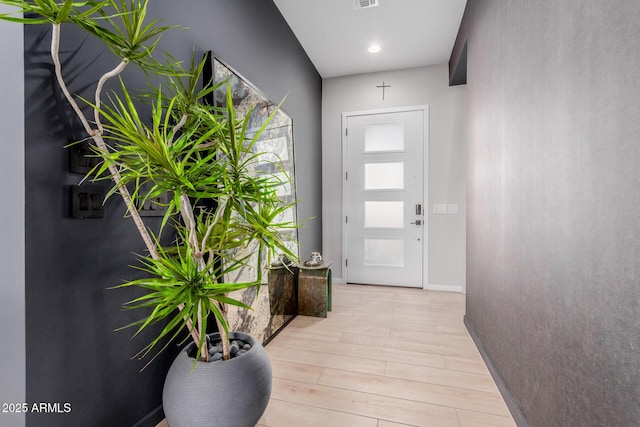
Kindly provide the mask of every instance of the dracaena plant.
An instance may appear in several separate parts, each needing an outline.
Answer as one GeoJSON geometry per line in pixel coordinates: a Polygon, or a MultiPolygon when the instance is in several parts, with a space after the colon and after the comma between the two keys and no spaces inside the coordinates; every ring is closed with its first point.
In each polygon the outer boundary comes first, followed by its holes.
{"type": "Polygon", "coordinates": [[[197,346],[200,360],[208,361],[206,333],[210,321],[214,320],[222,337],[224,359],[229,359],[227,305],[250,308],[229,295],[233,291],[260,285],[263,259],[276,251],[295,259],[283,231],[297,226],[279,219],[292,206],[283,203],[276,193],[281,185],[290,184],[272,174],[259,173],[265,157],[253,149],[269,120],[258,131],[248,129],[250,113],[243,120],[236,117],[229,87],[224,110],[205,104],[202,99],[220,86],[209,84],[198,90],[205,62],[192,61],[187,71],[171,56],[162,64],[152,58],[161,34],[172,27],[160,25],[158,21],[146,22],[148,0],[114,0],[81,2],[44,0],[0,0],[3,4],[15,7],[17,13],[0,15],[0,19],[26,24],[52,24],[51,54],[57,80],[66,98],[73,108],[102,162],[87,175],[92,179],[111,179],[114,184],[107,196],[120,195],[146,246],[147,253],[139,256],[139,269],[144,277],[116,287],[140,287],[146,290],[143,295],[125,304],[126,308],[145,308],[149,314],[133,324],[137,334],[148,326],[161,323],[160,332],[140,353],[143,357],[159,344],[171,342],[186,329],[197,346]],[[118,58],[119,64],[99,77],[93,100],[81,100],[92,107],[93,119],[89,120],[67,88],[58,54],[62,23],[74,24],[103,41],[118,58]],[[165,83],[142,97],[151,103],[151,118],[145,120],[139,112],[140,96],[134,97],[122,81],[118,93],[107,94],[108,102],[103,102],[103,87],[108,80],[116,77],[130,64],[136,64],[148,74],[161,77],[165,83]],[[169,195],[161,230],[171,229],[176,239],[166,246],[145,225],[136,207],[163,194],[169,195]],[[257,274],[250,280],[239,283],[225,283],[229,274],[250,265],[257,274]]]}

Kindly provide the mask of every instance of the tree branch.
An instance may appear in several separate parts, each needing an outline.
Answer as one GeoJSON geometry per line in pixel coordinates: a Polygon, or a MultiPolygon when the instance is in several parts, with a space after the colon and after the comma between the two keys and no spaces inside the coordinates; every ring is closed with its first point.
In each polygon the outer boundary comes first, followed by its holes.
{"type": "Polygon", "coordinates": [[[98,128],[98,132],[102,135],[104,130],[101,123],[100,116],[101,98],[101,94],[104,84],[110,79],[120,74],[125,68],[128,64],[129,60],[125,58],[121,60],[118,66],[109,72],[105,73],[98,81],[95,93],[95,101],[94,116],[95,122],[98,128]]]}
{"type": "Polygon", "coordinates": [[[186,122],[188,118],[188,114],[183,114],[180,121],[179,121],[173,129],[171,136],[168,141],[167,145],[168,145],[169,148],[173,143],[175,137],[178,131],[183,127],[186,122]]]}
{"type": "MultiPolygon", "coordinates": [[[[192,320],[186,316],[184,316],[185,321],[189,332],[196,345],[198,345],[200,341],[200,336],[199,331],[194,328],[192,320]]],[[[178,309],[181,313],[183,311],[185,307],[184,303],[178,305],[178,309]]]]}
{"type": "MultiPolygon", "coordinates": [[[[229,337],[220,321],[219,322],[218,316],[214,316],[221,340],[223,349],[223,359],[227,361],[230,357],[229,346],[229,337]]],[[[218,310],[224,315],[226,315],[226,308],[223,304],[216,300],[210,299],[213,304],[217,306],[218,310]]]]}
{"type": "Polygon", "coordinates": [[[88,121],[73,97],[70,93],[63,78],[59,55],[60,33],[60,24],[53,23],[52,26],[51,55],[54,65],[55,74],[59,85],[61,88],[65,97],[82,123],[88,135],[92,136],[97,132],[89,125],[88,121]]]}
{"type": "Polygon", "coordinates": [[[180,205],[180,212],[189,234],[188,239],[191,246],[194,257],[198,260],[201,270],[203,270],[205,266],[204,260],[199,250],[200,247],[197,236],[196,223],[191,202],[187,194],[181,194],[180,197],[181,202],[180,205]]]}
{"type": "Polygon", "coordinates": [[[205,253],[205,249],[206,243],[210,236],[215,226],[220,218],[222,213],[226,207],[226,200],[221,203],[219,202],[218,208],[216,213],[216,217],[214,219],[212,223],[208,228],[202,240],[201,245],[200,251],[203,255],[205,253]]]}
{"type": "MultiPolygon", "coordinates": [[[[198,302],[198,312],[197,316],[198,316],[197,320],[198,324],[198,329],[201,333],[202,334],[206,332],[203,330],[202,307],[202,302],[200,299],[198,302]]],[[[200,350],[201,355],[201,359],[206,362],[208,362],[209,358],[208,357],[208,349],[206,343],[206,339],[203,344],[204,344],[200,350]]],[[[198,344],[199,346],[199,341],[198,344]]]]}

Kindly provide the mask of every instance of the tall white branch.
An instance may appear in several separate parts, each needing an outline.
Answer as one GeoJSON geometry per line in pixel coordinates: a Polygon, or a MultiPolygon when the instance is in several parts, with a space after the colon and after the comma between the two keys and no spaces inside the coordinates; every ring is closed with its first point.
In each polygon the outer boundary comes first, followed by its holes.
{"type": "Polygon", "coordinates": [[[200,251],[200,247],[197,235],[196,222],[193,210],[189,196],[185,194],[180,194],[180,209],[181,215],[188,232],[188,242],[192,249],[192,253],[198,262],[201,270],[203,270],[205,266],[204,260],[200,251]]]}
{"type": "Polygon", "coordinates": [[[172,131],[171,137],[169,139],[167,145],[170,147],[172,145],[176,135],[185,124],[188,118],[188,114],[183,114],[179,122],[174,127],[172,131]]]}
{"type": "Polygon", "coordinates": [[[73,97],[70,93],[63,78],[61,65],[59,57],[60,31],[60,24],[52,24],[51,54],[54,65],[55,74],[59,85],[61,88],[65,97],[81,121],[86,131],[91,137],[97,132],[92,128],[73,97]]]}
{"type": "Polygon", "coordinates": [[[216,214],[216,216],[213,221],[209,226],[202,240],[201,245],[200,252],[204,254],[206,249],[206,243],[210,237],[212,232],[226,208],[226,200],[222,201],[218,200],[218,208],[216,214]]]}
{"type": "Polygon", "coordinates": [[[98,132],[102,135],[104,130],[102,126],[100,117],[101,99],[102,90],[106,82],[110,79],[119,75],[125,68],[129,62],[125,57],[114,69],[104,74],[99,80],[96,87],[95,96],[95,101],[94,116],[95,122],[98,128],[98,132]]]}

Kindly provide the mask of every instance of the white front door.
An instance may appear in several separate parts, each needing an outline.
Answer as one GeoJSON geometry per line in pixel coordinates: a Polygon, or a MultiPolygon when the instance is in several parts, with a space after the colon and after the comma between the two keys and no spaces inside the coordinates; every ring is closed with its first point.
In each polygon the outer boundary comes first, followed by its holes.
{"type": "Polygon", "coordinates": [[[351,283],[423,287],[423,270],[425,234],[424,195],[424,152],[426,106],[421,108],[377,113],[345,113],[345,142],[344,146],[345,168],[345,266],[347,282],[351,283]]]}

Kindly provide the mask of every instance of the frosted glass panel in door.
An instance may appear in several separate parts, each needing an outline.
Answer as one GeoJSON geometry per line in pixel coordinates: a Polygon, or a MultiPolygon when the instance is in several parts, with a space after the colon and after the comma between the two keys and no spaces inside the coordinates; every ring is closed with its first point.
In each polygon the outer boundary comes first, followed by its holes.
{"type": "Polygon", "coordinates": [[[405,124],[401,122],[399,123],[392,123],[370,124],[365,125],[364,146],[364,151],[369,153],[373,152],[404,151],[405,147],[405,124]]]}
{"type": "Polygon", "coordinates": [[[365,201],[365,213],[364,224],[365,228],[404,228],[404,201],[365,201]]]}
{"type": "Polygon", "coordinates": [[[369,163],[364,165],[365,179],[365,190],[400,190],[404,189],[404,162],[396,162],[392,163],[369,163]]]}
{"type": "Polygon", "coordinates": [[[404,267],[404,241],[395,239],[365,239],[364,246],[364,264],[370,266],[383,266],[404,267]]]}

